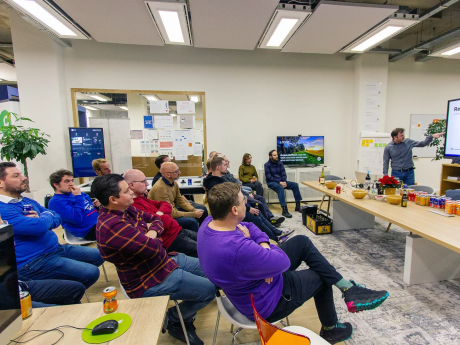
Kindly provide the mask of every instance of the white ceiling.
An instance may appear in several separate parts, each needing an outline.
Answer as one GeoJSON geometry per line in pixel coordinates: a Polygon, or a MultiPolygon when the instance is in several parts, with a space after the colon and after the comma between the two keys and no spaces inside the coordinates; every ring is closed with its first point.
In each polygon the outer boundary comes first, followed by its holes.
{"type": "Polygon", "coordinates": [[[53,0],[98,42],[129,44],[142,45],[156,45],[163,46],[162,40],[143,0],[53,0]]]}
{"type": "Polygon", "coordinates": [[[399,6],[390,6],[350,3],[327,1],[321,1],[311,16],[295,35],[291,39],[282,50],[282,52],[314,53],[323,54],[333,54],[335,53],[397,10],[399,6]]]}
{"type": "Polygon", "coordinates": [[[279,2],[279,0],[199,0],[189,0],[192,20],[192,28],[195,47],[208,48],[254,50],[263,33],[279,2]]]}

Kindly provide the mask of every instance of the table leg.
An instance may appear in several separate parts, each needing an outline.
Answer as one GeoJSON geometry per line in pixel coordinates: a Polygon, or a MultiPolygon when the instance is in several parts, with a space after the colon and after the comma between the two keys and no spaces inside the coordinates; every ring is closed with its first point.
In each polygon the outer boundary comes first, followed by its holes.
{"type": "Polygon", "coordinates": [[[386,232],[388,232],[392,224],[391,221],[388,225],[388,226],[386,230],[386,232]]]}
{"type": "Polygon", "coordinates": [[[332,204],[331,217],[333,220],[333,231],[340,230],[351,230],[358,229],[375,228],[375,216],[345,203],[339,200],[333,200],[329,202],[332,204]]]}
{"type": "Polygon", "coordinates": [[[327,217],[329,217],[330,212],[330,208],[332,200],[332,199],[330,196],[329,198],[327,210],[327,217]]]}

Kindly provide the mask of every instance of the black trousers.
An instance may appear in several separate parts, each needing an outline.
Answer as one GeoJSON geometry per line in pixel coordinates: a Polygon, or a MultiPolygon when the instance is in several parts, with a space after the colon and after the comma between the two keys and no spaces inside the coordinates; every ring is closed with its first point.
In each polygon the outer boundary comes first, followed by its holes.
{"type": "Polygon", "coordinates": [[[256,191],[257,195],[263,196],[263,191],[264,193],[263,187],[261,183],[262,182],[256,181],[253,183],[242,183],[243,186],[246,186],[252,188],[253,191],[256,191]]]}
{"type": "Polygon", "coordinates": [[[186,229],[182,228],[178,234],[176,238],[172,243],[168,249],[168,251],[173,252],[179,252],[191,257],[198,258],[197,249],[197,233],[193,231],[186,229]]]}
{"type": "Polygon", "coordinates": [[[96,224],[95,224],[84,237],[85,240],[92,241],[96,241],[96,224]]]}
{"type": "Polygon", "coordinates": [[[315,303],[319,318],[323,326],[329,327],[335,325],[338,321],[333,298],[332,286],[343,278],[329,262],[324,257],[306,236],[299,235],[292,238],[279,246],[287,255],[292,263],[289,270],[283,273],[283,290],[282,295],[275,309],[267,319],[270,322],[275,322],[288,316],[295,310],[312,297],[314,297],[315,303]],[[303,260],[310,268],[305,270],[295,271],[300,265],[303,260]]]}

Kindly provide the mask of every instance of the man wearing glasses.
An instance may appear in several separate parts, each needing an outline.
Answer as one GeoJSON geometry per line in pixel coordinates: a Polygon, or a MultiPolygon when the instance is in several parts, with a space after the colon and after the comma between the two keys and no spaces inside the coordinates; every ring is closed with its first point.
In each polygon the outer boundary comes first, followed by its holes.
{"type": "Polygon", "coordinates": [[[168,202],[172,207],[172,216],[179,224],[183,228],[198,232],[199,226],[208,215],[206,207],[193,202],[189,203],[181,195],[177,181],[180,176],[180,171],[177,165],[172,162],[164,162],[161,166],[160,171],[162,178],[157,181],[148,194],[148,198],[152,200],[168,202]]]}

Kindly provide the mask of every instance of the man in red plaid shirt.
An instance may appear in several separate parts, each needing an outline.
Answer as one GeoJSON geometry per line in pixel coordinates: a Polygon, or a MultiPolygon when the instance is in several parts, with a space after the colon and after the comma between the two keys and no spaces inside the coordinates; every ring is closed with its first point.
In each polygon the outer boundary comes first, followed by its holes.
{"type": "MultiPolygon", "coordinates": [[[[100,211],[96,229],[96,235],[99,251],[105,260],[115,265],[121,284],[131,298],[136,298],[169,295],[172,300],[182,300],[180,308],[185,324],[190,344],[204,344],[196,334],[193,320],[197,311],[209,304],[214,298],[215,287],[205,276],[196,258],[189,257],[181,253],[176,255],[168,254],[163,246],[161,235],[164,230],[161,220],[156,214],[145,213],[133,207],[133,193],[124,179],[120,175],[110,174],[95,178],[90,190],[103,206],[100,211]]],[[[165,323],[170,335],[184,342],[185,338],[176,308],[169,308],[165,323]]]]}

